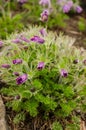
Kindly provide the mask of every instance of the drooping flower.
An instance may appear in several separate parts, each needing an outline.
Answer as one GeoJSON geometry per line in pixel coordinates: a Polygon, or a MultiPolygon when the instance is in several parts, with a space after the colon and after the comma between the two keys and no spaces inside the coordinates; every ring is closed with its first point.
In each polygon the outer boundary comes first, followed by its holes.
{"type": "Polygon", "coordinates": [[[74,1],[70,0],[67,2],[67,6],[68,4],[71,9],[73,6],[73,2],[74,1]]]}
{"type": "Polygon", "coordinates": [[[44,10],[41,14],[41,21],[46,22],[48,20],[49,12],[48,10],[44,10]]]}
{"type": "Polygon", "coordinates": [[[39,62],[37,66],[38,71],[39,70],[42,70],[43,69],[45,65],[44,62],[39,62]]]}
{"type": "Polygon", "coordinates": [[[83,61],[84,65],[86,65],[86,59],[84,60],[83,61]]]}
{"type": "Polygon", "coordinates": [[[76,64],[80,61],[77,59],[76,59],[72,62],[75,64],[76,64]]]}
{"type": "Polygon", "coordinates": [[[46,41],[38,36],[35,36],[31,38],[31,42],[32,41],[42,44],[46,41]]]}
{"type": "Polygon", "coordinates": [[[2,47],[3,43],[4,42],[0,41],[0,49],[2,47]]]}
{"type": "Polygon", "coordinates": [[[20,43],[22,41],[18,38],[15,39],[11,41],[14,43],[20,43]]]}
{"type": "Polygon", "coordinates": [[[15,64],[21,64],[22,63],[22,59],[16,59],[12,61],[14,65],[15,64]]]}
{"type": "Polygon", "coordinates": [[[49,0],[40,0],[39,3],[40,5],[45,6],[51,7],[51,1],[49,0]]]}
{"type": "Polygon", "coordinates": [[[2,68],[7,68],[7,69],[11,67],[9,64],[4,64],[3,63],[2,68]]]}
{"type": "Polygon", "coordinates": [[[68,72],[64,69],[63,70],[62,68],[60,73],[62,77],[67,77],[68,76],[68,72]]]}
{"type": "Polygon", "coordinates": [[[24,37],[22,34],[20,38],[23,42],[24,41],[28,43],[31,41],[25,37],[24,37]]]}
{"type": "Polygon", "coordinates": [[[16,83],[19,85],[25,83],[28,78],[27,74],[24,74],[20,76],[16,79],[16,83]]]}
{"type": "Polygon", "coordinates": [[[19,100],[20,99],[20,95],[16,95],[14,98],[15,100],[19,100]]]}
{"type": "Polygon", "coordinates": [[[62,11],[65,13],[67,13],[72,9],[73,5],[73,1],[71,0],[66,1],[68,0],[58,0],[57,3],[61,8],[62,6],[62,11]]]}
{"type": "Polygon", "coordinates": [[[18,76],[19,76],[19,73],[18,72],[14,72],[13,75],[18,76]]]}
{"type": "Polygon", "coordinates": [[[68,13],[70,10],[71,9],[69,5],[67,4],[65,4],[62,9],[64,13],[68,13]]]}
{"type": "Polygon", "coordinates": [[[77,5],[75,9],[77,13],[81,13],[82,12],[82,8],[78,5],[78,7],[77,5]]]}
{"type": "Polygon", "coordinates": [[[40,29],[39,33],[40,31],[40,33],[43,37],[48,35],[47,34],[47,33],[45,28],[41,29],[40,29]]]}

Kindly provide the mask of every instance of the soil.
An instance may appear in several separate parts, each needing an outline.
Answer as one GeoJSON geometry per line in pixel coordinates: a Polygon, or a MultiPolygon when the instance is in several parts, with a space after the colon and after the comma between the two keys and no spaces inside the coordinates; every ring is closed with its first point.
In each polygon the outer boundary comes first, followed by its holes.
{"type": "Polygon", "coordinates": [[[66,28],[56,28],[55,26],[54,30],[59,34],[59,32],[63,32],[64,34],[74,38],[76,39],[75,42],[74,46],[75,45],[77,47],[84,47],[82,48],[86,49],[86,31],[84,32],[79,31],[78,26],[77,24],[80,18],[81,17],[82,17],[86,18],[86,11],[84,11],[81,15],[79,14],[80,15],[75,14],[71,14],[73,15],[69,14],[70,19],[69,17],[69,20],[66,21],[67,25],[66,28]]]}

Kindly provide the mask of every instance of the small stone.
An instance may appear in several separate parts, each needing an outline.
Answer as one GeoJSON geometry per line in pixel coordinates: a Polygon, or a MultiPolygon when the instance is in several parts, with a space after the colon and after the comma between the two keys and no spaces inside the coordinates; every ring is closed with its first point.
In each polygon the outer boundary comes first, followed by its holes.
{"type": "Polygon", "coordinates": [[[7,128],[5,116],[5,109],[1,96],[0,97],[0,130],[7,130],[7,128]]]}

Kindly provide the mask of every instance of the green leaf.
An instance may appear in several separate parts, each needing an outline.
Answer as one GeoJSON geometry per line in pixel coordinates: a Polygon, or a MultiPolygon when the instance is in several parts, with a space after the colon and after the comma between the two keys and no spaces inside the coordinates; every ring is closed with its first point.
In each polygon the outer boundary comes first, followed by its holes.
{"type": "Polygon", "coordinates": [[[30,99],[32,95],[32,93],[28,90],[23,91],[21,94],[23,99],[24,98],[30,99]]]}
{"type": "Polygon", "coordinates": [[[60,123],[58,122],[54,122],[52,125],[52,130],[63,130],[63,129],[60,123]]]}
{"type": "Polygon", "coordinates": [[[32,99],[27,101],[24,103],[24,109],[31,114],[29,115],[32,116],[34,117],[37,116],[38,112],[37,107],[38,109],[38,102],[36,100],[32,99]]]}
{"type": "Polygon", "coordinates": [[[33,86],[37,89],[41,89],[42,87],[42,85],[40,81],[36,79],[36,80],[33,81],[33,86]]]}
{"type": "Polygon", "coordinates": [[[22,112],[19,113],[14,117],[13,122],[16,124],[20,123],[20,122],[25,120],[25,114],[22,112]]]}
{"type": "Polygon", "coordinates": [[[52,98],[47,96],[43,96],[42,94],[37,94],[35,97],[35,98],[37,101],[42,103],[46,105],[49,109],[54,110],[55,110],[56,106],[57,108],[57,103],[53,101],[53,99],[52,98]]]}
{"type": "Polygon", "coordinates": [[[12,101],[12,104],[11,105],[13,110],[18,111],[20,111],[22,107],[22,103],[21,100],[16,100],[12,101]]]}

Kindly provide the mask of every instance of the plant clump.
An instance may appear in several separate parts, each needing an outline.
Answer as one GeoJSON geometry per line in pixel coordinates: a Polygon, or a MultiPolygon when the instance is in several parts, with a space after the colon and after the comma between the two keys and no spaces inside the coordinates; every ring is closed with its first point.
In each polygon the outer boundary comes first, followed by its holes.
{"type": "Polygon", "coordinates": [[[31,117],[36,117],[37,115],[42,113],[47,116],[48,114],[52,113],[58,120],[61,119],[67,118],[67,117],[72,115],[73,112],[78,110],[82,112],[86,110],[86,104],[85,106],[86,98],[86,64],[82,61],[86,61],[86,52],[79,49],[73,46],[73,44],[75,40],[74,39],[69,37],[62,34],[57,35],[51,32],[47,32],[47,30],[40,27],[34,26],[33,26],[21,32],[10,36],[7,40],[3,41],[2,53],[0,53],[0,79],[7,84],[7,87],[5,87],[0,90],[1,94],[5,96],[12,97],[11,100],[6,103],[6,105],[16,112],[15,121],[17,120],[18,122],[24,119],[25,119],[26,114],[29,113],[31,117]],[[18,43],[13,41],[17,39],[18,43]],[[44,30],[41,34],[40,30],[44,30]],[[29,40],[24,40],[24,39],[28,39],[29,40]]]}

